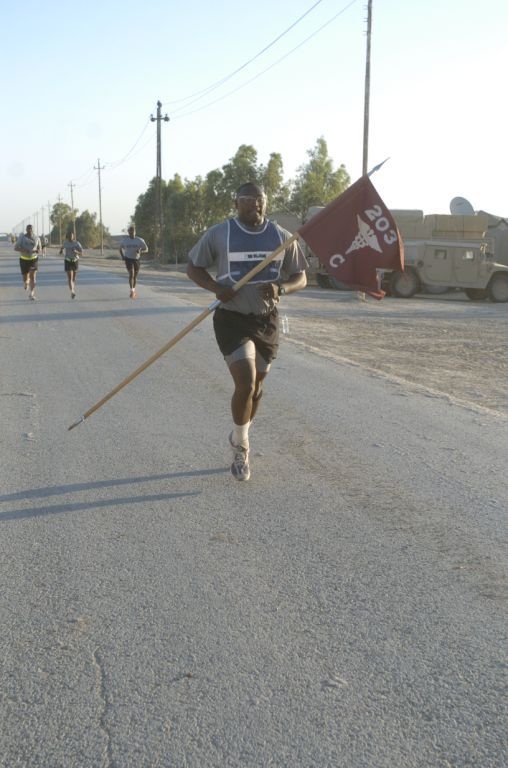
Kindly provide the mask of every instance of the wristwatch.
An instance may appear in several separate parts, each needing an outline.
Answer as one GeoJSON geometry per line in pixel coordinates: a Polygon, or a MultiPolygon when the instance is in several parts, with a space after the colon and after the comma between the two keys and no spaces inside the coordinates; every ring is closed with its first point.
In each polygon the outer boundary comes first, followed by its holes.
{"type": "Polygon", "coordinates": [[[283,284],[278,284],[278,293],[279,297],[286,294],[286,290],[283,284]]]}

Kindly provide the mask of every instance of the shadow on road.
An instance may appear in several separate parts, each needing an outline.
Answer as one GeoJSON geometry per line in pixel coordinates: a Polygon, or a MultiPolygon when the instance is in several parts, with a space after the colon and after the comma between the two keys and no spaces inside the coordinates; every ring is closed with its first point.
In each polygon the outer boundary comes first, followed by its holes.
{"type": "Polygon", "coordinates": [[[61,504],[41,504],[40,501],[53,496],[74,494],[86,491],[114,488],[122,486],[131,486],[139,483],[186,478],[196,478],[222,474],[229,470],[229,466],[220,468],[185,471],[156,475],[122,478],[92,482],[43,487],[34,489],[26,489],[10,494],[0,495],[0,502],[5,502],[37,500],[40,502],[28,508],[17,510],[10,510],[0,513],[0,522],[5,521],[72,512],[105,508],[112,505],[120,505],[145,504],[158,501],[166,501],[200,495],[202,490],[139,495],[131,495],[91,501],[68,502],[61,504]]]}

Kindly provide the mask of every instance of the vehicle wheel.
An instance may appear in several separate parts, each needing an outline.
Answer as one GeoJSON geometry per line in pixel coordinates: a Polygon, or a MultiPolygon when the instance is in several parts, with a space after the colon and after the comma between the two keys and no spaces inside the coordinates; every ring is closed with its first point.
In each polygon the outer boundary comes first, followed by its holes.
{"type": "Polygon", "coordinates": [[[329,275],[318,272],[316,274],[316,281],[319,287],[326,289],[330,289],[332,287],[331,284],[329,275]]]}
{"type": "Polygon", "coordinates": [[[381,290],[384,291],[386,296],[392,296],[391,289],[391,274],[383,271],[381,282],[381,290]]]}
{"type": "Polygon", "coordinates": [[[477,289],[471,288],[469,289],[465,289],[464,291],[466,295],[470,300],[475,301],[481,301],[487,299],[487,291],[484,289],[477,289]]]}
{"type": "Polygon", "coordinates": [[[494,302],[508,302],[508,273],[497,273],[492,276],[487,288],[488,297],[494,302]]]}
{"type": "Polygon", "coordinates": [[[416,272],[412,269],[407,269],[403,272],[394,272],[391,279],[391,291],[392,295],[398,298],[410,298],[421,289],[420,281],[416,272]]]}
{"type": "Polygon", "coordinates": [[[351,287],[333,277],[334,276],[330,276],[330,281],[331,285],[335,290],[344,291],[352,291],[351,287]]]}

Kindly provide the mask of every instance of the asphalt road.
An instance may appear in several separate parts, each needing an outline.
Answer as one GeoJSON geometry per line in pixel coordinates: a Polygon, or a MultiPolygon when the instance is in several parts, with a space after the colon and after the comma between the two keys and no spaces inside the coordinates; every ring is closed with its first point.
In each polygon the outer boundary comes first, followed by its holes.
{"type": "Polygon", "coordinates": [[[83,267],[79,273],[77,298],[71,302],[60,260],[47,258],[40,266],[37,302],[27,301],[13,252],[0,254],[1,437],[0,550],[1,599],[0,766],[40,768],[248,767],[357,768],[502,768],[506,759],[505,659],[506,515],[508,492],[506,469],[506,419],[412,390],[357,366],[319,356],[286,339],[268,380],[262,408],[251,432],[252,478],[240,484],[230,476],[228,447],[230,382],[207,319],[103,407],[70,432],[67,427],[198,315],[202,308],[174,292],[159,292],[145,285],[138,301],[128,299],[127,276],[83,267]]]}

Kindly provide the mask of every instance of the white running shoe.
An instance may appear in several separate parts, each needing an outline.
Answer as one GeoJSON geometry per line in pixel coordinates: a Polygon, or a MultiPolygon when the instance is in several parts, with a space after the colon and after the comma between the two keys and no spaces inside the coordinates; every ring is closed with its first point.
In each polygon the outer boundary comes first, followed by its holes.
{"type": "Polygon", "coordinates": [[[239,445],[235,445],[232,441],[232,431],[229,436],[229,443],[233,452],[233,462],[231,466],[231,473],[239,481],[247,480],[250,478],[249,455],[249,449],[239,445]]]}

